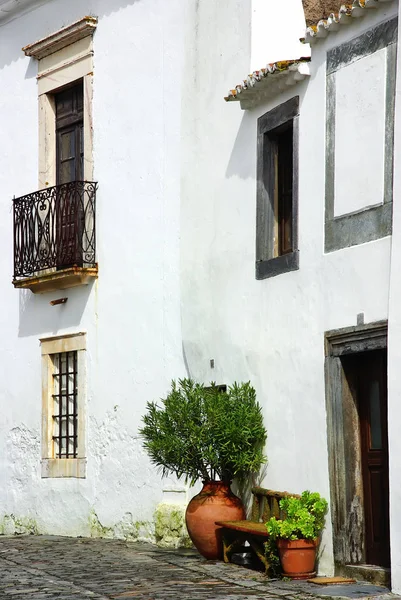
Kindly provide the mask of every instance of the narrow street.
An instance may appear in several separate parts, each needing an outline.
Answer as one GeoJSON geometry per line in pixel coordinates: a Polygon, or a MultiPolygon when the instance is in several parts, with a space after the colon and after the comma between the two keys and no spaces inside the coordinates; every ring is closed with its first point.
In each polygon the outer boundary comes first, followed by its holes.
{"type": "Polygon", "coordinates": [[[320,587],[302,582],[268,581],[263,574],[240,567],[219,562],[207,562],[192,550],[167,551],[147,544],[132,543],[117,540],[27,536],[27,537],[0,538],[0,598],[43,600],[49,599],[74,600],[89,598],[100,600],[135,598],[142,600],[165,600],[177,598],[184,600],[202,599],[241,600],[257,600],[279,598],[286,600],[311,600],[317,597],[331,598],[336,597],[361,598],[376,596],[382,600],[395,600],[401,597],[389,593],[386,589],[364,584],[348,586],[334,586],[320,587]]]}

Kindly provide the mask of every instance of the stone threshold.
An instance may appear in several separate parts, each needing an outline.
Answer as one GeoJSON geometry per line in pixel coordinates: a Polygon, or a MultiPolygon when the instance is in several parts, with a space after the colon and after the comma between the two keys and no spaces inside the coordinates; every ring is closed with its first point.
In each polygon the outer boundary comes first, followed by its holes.
{"type": "Polygon", "coordinates": [[[349,577],[382,586],[389,587],[391,586],[391,573],[390,569],[374,565],[364,564],[353,565],[349,564],[350,565],[338,566],[336,570],[338,575],[349,577]]]}

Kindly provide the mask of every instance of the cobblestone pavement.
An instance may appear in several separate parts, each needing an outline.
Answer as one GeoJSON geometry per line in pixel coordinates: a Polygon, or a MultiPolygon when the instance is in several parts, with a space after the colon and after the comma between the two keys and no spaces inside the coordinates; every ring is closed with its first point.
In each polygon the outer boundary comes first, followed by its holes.
{"type": "Polygon", "coordinates": [[[385,589],[366,584],[344,587],[329,586],[322,589],[305,582],[270,581],[261,573],[233,565],[204,560],[195,551],[187,550],[170,551],[158,549],[149,545],[114,540],[52,537],[44,536],[29,536],[25,537],[0,538],[0,599],[61,600],[78,600],[91,598],[95,600],[125,599],[134,598],[140,600],[258,600],[266,599],[295,600],[314,600],[319,597],[333,597],[364,598],[376,596],[378,600],[401,600],[401,596],[392,595],[385,589]]]}

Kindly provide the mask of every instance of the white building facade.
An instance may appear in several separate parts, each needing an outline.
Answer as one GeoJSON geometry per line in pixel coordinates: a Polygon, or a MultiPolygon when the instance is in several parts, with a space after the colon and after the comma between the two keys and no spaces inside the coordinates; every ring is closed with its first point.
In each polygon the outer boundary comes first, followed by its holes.
{"type": "Polygon", "coordinates": [[[171,379],[187,375],[204,382],[252,381],[263,407],[268,435],[265,487],[287,491],[317,490],[331,501],[323,539],[320,571],[372,576],[371,563],[384,578],[391,567],[392,590],[401,591],[401,519],[397,508],[401,493],[399,375],[401,225],[397,200],[401,193],[397,169],[400,159],[396,0],[357,2],[309,30],[304,45],[305,21],[301,2],[186,1],[82,0],[36,2],[0,2],[0,130],[2,134],[0,284],[3,298],[1,359],[0,498],[2,532],[29,531],[67,535],[106,535],[165,542],[184,540],[180,522],[168,531],[169,516],[187,497],[181,482],[162,481],[143,453],[138,431],[147,402],[166,394],[171,379]],[[228,88],[265,63],[271,64],[228,93],[228,88]],[[60,240],[67,240],[67,254],[59,253],[60,240]],[[15,256],[14,287],[10,282],[15,256]],[[79,179],[95,183],[76,186],[79,179]],[[13,196],[15,245],[13,251],[13,196]]]}
{"type": "MultiPolygon", "coordinates": [[[[166,488],[145,456],[138,432],[147,401],[163,396],[172,379],[185,375],[180,317],[179,242],[181,127],[181,88],[185,17],[181,2],[144,4],[135,2],[77,2],[18,3],[2,3],[1,39],[1,132],[8,145],[1,174],[2,206],[1,228],[5,243],[0,269],[4,275],[3,331],[1,404],[4,408],[1,439],[2,514],[5,532],[24,528],[69,535],[107,534],[154,539],[154,511],[166,488]],[[52,401],[53,356],[67,351],[76,352],[78,376],[78,447],[74,458],[52,460],[52,434],[52,401]],[[19,285],[32,284],[34,292],[9,285],[13,260],[11,200],[67,180],[63,169],[69,170],[73,154],[85,180],[97,182],[96,198],[92,190],[79,191],[80,206],[67,206],[72,194],[67,185],[47,200],[41,195],[18,204],[19,285]],[[54,248],[73,225],[78,212],[78,226],[85,229],[78,270],[66,284],[65,272],[56,262],[77,262],[58,256],[54,248]],[[81,98],[63,125],[62,91],[81,85],[81,98]],[[33,270],[28,261],[45,259],[49,253],[57,268],[41,269],[41,277],[24,276],[33,270]],[[93,212],[96,220],[96,258],[93,254],[93,212]],[[64,215],[54,217],[55,202],[62,202],[64,215]],[[35,246],[30,258],[24,253],[28,244],[35,246]],[[50,305],[50,301],[69,298],[64,304],[50,305]],[[28,44],[30,57],[20,50],[28,44]],[[57,143],[67,146],[62,156],[57,143]],[[63,164],[56,167],[58,153],[63,164]],[[74,127],[80,129],[73,141],[74,127]]],[[[74,408],[69,406],[70,434],[74,432],[74,408]]],[[[74,354],[70,354],[70,371],[74,369],[74,354]]],[[[75,387],[71,373],[68,394],[75,387]]]]}

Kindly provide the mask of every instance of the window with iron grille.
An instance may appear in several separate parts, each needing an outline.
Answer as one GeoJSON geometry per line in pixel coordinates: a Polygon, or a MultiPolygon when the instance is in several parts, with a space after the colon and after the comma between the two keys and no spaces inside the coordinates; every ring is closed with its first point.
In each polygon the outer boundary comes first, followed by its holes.
{"type": "Polygon", "coordinates": [[[86,361],[86,334],[81,332],[51,337],[41,339],[42,373],[42,407],[41,474],[43,478],[55,477],[86,478],[86,454],[87,382],[86,361]]]}
{"type": "Polygon", "coordinates": [[[54,458],[76,458],[78,445],[78,388],[77,351],[63,352],[52,355],[53,367],[53,430],[53,438],[54,458]]]}
{"type": "Polygon", "coordinates": [[[299,269],[298,236],[298,130],[299,98],[294,97],[260,117],[258,121],[257,190],[256,270],[256,279],[262,279],[299,269]]]}

